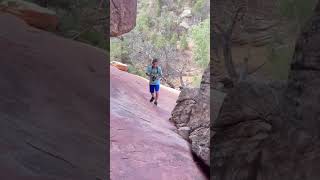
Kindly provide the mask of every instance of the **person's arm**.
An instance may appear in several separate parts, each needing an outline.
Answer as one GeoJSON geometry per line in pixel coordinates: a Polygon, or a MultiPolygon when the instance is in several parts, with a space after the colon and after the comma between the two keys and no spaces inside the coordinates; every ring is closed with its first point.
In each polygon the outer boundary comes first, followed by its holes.
{"type": "Polygon", "coordinates": [[[149,78],[150,76],[150,70],[148,66],[146,68],[146,74],[149,78]]]}

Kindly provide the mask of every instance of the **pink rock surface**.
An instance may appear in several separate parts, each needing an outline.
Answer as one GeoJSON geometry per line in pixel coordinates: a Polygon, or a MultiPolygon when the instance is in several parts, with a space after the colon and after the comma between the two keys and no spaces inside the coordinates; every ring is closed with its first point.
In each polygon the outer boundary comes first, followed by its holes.
{"type": "Polygon", "coordinates": [[[178,91],[162,86],[158,107],[149,102],[150,96],[148,92],[148,80],[119,70],[112,66],[110,67],[111,79],[110,95],[111,117],[110,121],[111,131],[111,170],[111,180],[202,180],[206,179],[193,160],[189,144],[176,133],[172,130],[176,129],[168,120],[179,93],[178,91]]]}

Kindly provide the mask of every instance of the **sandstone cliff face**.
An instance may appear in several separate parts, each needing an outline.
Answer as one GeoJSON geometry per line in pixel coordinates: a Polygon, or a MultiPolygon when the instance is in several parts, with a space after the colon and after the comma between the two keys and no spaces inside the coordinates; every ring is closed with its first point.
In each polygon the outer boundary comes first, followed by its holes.
{"type": "Polygon", "coordinates": [[[119,36],[130,31],[134,28],[136,23],[137,5],[137,0],[111,0],[110,3],[110,36],[112,37],[119,36]]]}
{"type": "Polygon", "coordinates": [[[320,32],[319,24],[320,10],[319,3],[313,17],[303,30],[297,42],[294,56],[291,66],[289,81],[288,85],[271,83],[269,84],[264,84],[248,81],[237,84],[235,88],[228,92],[217,119],[213,121],[212,131],[215,133],[211,139],[211,178],[222,180],[255,179],[274,180],[317,180],[320,176],[319,159],[320,161],[319,126],[317,120],[319,114],[320,104],[318,87],[319,85],[319,54],[320,32]]]}
{"type": "MultiPolygon", "coordinates": [[[[232,17],[229,12],[234,11],[233,6],[234,2],[238,2],[240,8],[242,3],[243,4],[245,15],[242,20],[237,21],[236,25],[233,31],[232,40],[232,53],[235,66],[238,67],[243,63],[244,58],[249,58],[248,67],[249,65],[249,71],[253,71],[262,64],[268,61],[270,56],[270,46],[274,44],[278,40],[274,37],[287,37],[288,35],[289,28],[287,28],[285,22],[282,22],[281,19],[275,10],[277,10],[276,5],[277,4],[276,0],[265,1],[259,0],[240,1],[222,0],[216,0],[211,11],[212,17],[213,15],[212,21],[216,24],[220,25],[223,29],[227,29],[228,25],[225,24],[231,24],[232,17]]],[[[222,40],[221,34],[216,30],[211,44],[214,59],[218,59],[223,61],[222,40]]],[[[269,69],[265,66],[256,73],[254,75],[264,79],[270,79],[275,78],[271,74],[269,69]]],[[[285,44],[292,46],[292,40],[290,37],[282,40],[285,44]]]]}
{"type": "Polygon", "coordinates": [[[253,48],[263,46],[269,43],[272,39],[272,35],[277,27],[279,21],[275,11],[276,9],[276,0],[265,1],[259,0],[251,0],[245,1],[241,0],[237,1],[225,0],[216,0],[213,6],[212,11],[212,15],[214,18],[214,23],[221,25],[219,26],[226,29],[228,27],[228,23],[232,22],[233,15],[230,14],[230,12],[234,12],[237,8],[243,7],[244,17],[240,20],[237,21],[237,24],[234,29],[233,38],[233,44],[236,46],[250,45],[253,48]]]}
{"type": "Polygon", "coordinates": [[[84,44],[64,39],[47,32],[29,26],[16,16],[0,14],[0,47],[1,51],[0,56],[0,145],[0,179],[14,180],[21,179],[40,179],[45,180],[54,179],[65,180],[76,179],[80,180],[97,179],[103,180],[107,178],[106,144],[107,110],[107,96],[106,79],[107,75],[106,68],[107,64],[105,59],[107,55],[104,51],[84,44]]]}
{"type": "Polygon", "coordinates": [[[289,85],[287,91],[288,102],[287,111],[290,112],[290,118],[300,125],[308,130],[309,132],[318,137],[320,136],[320,120],[319,122],[320,114],[320,109],[319,105],[320,101],[320,93],[319,89],[320,79],[320,32],[320,23],[319,19],[320,15],[320,2],[317,8],[316,8],[314,17],[309,21],[303,30],[298,40],[296,45],[294,57],[291,66],[290,74],[289,79],[289,85]]]}

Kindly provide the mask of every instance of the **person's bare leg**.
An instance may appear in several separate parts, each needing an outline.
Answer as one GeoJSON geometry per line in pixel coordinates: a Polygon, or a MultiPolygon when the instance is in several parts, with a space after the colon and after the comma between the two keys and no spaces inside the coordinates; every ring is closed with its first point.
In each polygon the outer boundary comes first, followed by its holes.
{"type": "Polygon", "coordinates": [[[153,102],[157,105],[158,98],[159,96],[159,92],[156,92],[155,102],[153,102]]]}
{"type": "Polygon", "coordinates": [[[151,97],[150,102],[152,102],[155,98],[154,97],[154,93],[151,93],[152,99],[151,97]]]}

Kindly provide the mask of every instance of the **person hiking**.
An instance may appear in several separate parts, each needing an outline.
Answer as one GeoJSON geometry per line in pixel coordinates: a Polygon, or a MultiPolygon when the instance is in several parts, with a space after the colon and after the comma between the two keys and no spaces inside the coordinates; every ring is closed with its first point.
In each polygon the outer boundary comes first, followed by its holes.
{"type": "Polygon", "coordinates": [[[152,98],[151,96],[150,102],[153,102],[153,100],[155,105],[159,104],[158,103],[158,101],[160,86],[160,81],[162,77],[162,71],[160,66],[158,65],[159,61],[160,60],[156,59],[157,58],[153,59],[152,64],[147,67],[146,70],[146,74],[149,78],[150,79],[149,84],[149,88],[152,98]]]}

